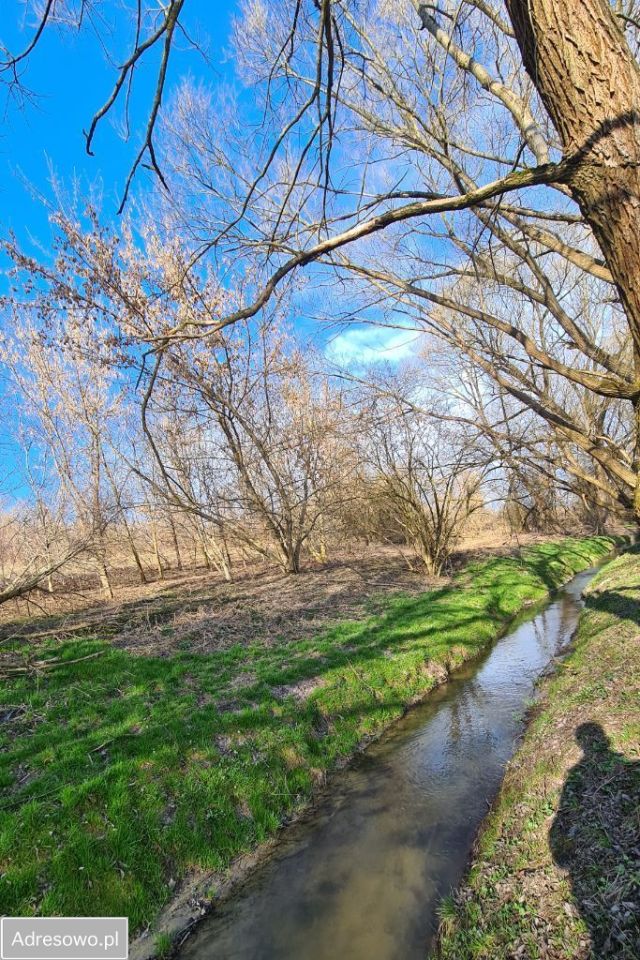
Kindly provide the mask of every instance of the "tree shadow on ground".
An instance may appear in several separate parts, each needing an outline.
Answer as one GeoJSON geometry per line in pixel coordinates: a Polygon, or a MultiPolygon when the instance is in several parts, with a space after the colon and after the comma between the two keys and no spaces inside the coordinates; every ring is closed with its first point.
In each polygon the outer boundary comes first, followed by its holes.
{"type": "Polygon", "coordinates": [[[575,903],[590,933],[593,958],[615,958],[635,960],[640,956],[640,763],[628,761],[623,755],[612,749],[608,738],[599,723],[584,723],[576,729],[576,738],[583,751],[582,759],[571,769],[563,788],[559,809],[549,833],[550,847],[555,863],[568,872],[575,903]]]}

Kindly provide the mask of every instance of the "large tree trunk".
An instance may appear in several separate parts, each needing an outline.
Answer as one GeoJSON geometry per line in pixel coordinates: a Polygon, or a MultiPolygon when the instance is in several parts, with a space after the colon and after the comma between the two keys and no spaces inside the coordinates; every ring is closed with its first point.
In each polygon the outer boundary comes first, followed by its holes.
{"type": "Polygon", "coordinates": [[[281,554],[282,553],[284,571],[288,574],[299,574],[301,569],[300,564],[301,545],[299,542],[289,541],[282,546],[281,554]]]}
{"type": "MultiPolygon", "coordinates": [[[[525,65],[559,133],[566,158],[575,158],[575,165],[569,180],[571,192],[597,239],[616,284],[627,316],[634,345],[636,374],[640,379],[640,69],[607,0],[583,0],[572,6],[557,0],[507,0],[507,6],[525,65]]],[[[640,481],[634,497],[636,518],[640,523],[640,481]]]]}

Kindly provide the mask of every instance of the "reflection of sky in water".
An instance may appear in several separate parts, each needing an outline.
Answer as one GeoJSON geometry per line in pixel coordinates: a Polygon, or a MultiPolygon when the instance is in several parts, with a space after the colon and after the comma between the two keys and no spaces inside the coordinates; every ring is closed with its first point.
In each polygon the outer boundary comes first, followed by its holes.
{"type": "Polygon", "coordinates": [[[478,665],[468,666],[450,683],[409,714],[336,781],[333,793],[306,822],[291,830],[276,857],[256,873],[243,892],[208,918],[182,950],[182,960],[375,960],[424,960],[429,939],[435,927],[437,902],[460,880],[476,830],[500,784],[504,765],[521,730],[521,714],[533,692],[535,680],[550,658],[568,642],[577,622],[580,592],[589,576],[585,572],[548,607],[501,639],[478,665]]]}

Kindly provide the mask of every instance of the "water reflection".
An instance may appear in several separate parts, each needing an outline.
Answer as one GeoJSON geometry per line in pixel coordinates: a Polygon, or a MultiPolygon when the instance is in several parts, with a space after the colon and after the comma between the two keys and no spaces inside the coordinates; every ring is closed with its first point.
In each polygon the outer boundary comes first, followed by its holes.
{"type": "Polygon", "coordinates": [[[497,790],[521,729],[522,712],[533,692],[535,681],[550,659],[570,640],[580,608],[580,592],[592,574],[589,570],[575,578],[556,600],[500,640],[482,661],[461,671],[451,683],[409,714],[341,776],[332,793],[306,822],[292,829],[275,857],[256,873],[240,895],[220,907],[202,924],[181,951],[181,960],[336,960],[410,960],[424,957],[437,923],[437,903],[460,881],[477,828],[497,790]]]}

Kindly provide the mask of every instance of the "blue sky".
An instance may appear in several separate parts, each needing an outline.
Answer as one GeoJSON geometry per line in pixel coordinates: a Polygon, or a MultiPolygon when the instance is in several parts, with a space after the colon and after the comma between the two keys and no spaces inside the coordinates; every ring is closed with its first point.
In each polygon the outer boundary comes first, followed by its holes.
{"type": "MultiPolygon", "coordinates": [[[[48,250],[51,235],[46,208],[41,201],[53,199],[52,175],[70,192],[75,181],[82,193],[96,183],[102,191],[102,215],[115,221],[126,177],[143,132],[156,73],[157,53],[151,52],[136,77],[131,107],[131,137],[124,141],[121,130],[122,112],[117,111],[100,124],[94,143],[94,157],[87,156],[83,132],[112,89],[115,75],[93,30],[86,28],[79,32],[47,29],[30,58],[22,79],[36,99],[22,106],[0,89],[0,236],[12,230],[28,251],[33,246],[48,250]]],[[[187,0],[183,21],[189,35],[204,44],[209,62],[182,39],[172,53],[165,104],[185,74],[211,85],[235,83],[234,64],[227,51],[231,20],[238,7],[238,0],[187,0]]],[[[405,334],[367,326],[345,330],[328,345],[331,360],[370,362],[401,359],[415,350],[405,334]]],[[[5,0],[2,12],[9,11],[0,24],[0,43],[14,52],[23,49],[33,33],[33,19],[26,17],[20,0],[5,0]]],[[[102,24],[102,32],[116,56],[122,57],[132,41],[126,22],[102,24]]],[[[134,190],[145,190],[151,175],[142,169],[137,174],[134,190]]],[[[123,9],[116,3],[102,5],[106,12],[123,9]]],[[[6,285],[0,275],[0,290],[6,285]]]]}
{"type": "MultiPolygon", "coordinates": [[[[115,76],[94,33],[88,30],[77,33],[47,30],[32,55],[22,79],[36,99],[21,105],[0,86],[0,236],[4,238],[11,230],[28,250],[34,245],[49,249],[51,233],[46,208],[36,194],[52,200],[51,175],[58,177],[68,190],[76,179],[84,192],[93,183],[102,183],[105,215],[115,219],[123,185],[143,127],[155,74],[153,56],[137,76],[131,114],[132,132],[130,140],[125,143],[111,119],[104,122],[96,137],[94,158],[86,154],[83,132],[110,92],[115,76]]],[[[233,63],[225,62],[224,49],[237,0],[219,0],[214,4],[201,0],[188,0],[185,24],[193,37],[207,36],[213,68],[183,42],[172,56],[166,99],[181,77],[188,72],[213,84],[233,79],[233,63]]],[[[2,403],[3,386],[0,379],[0,486],[5,494],[20,496],[24,491],[21,478],[21,454],[11,435],[12,408],[8,402],[2,403]]],[[[32,21],[24,15],[24,5],[18,0],[3,0],[0,44],[14,52],[22,51],[32,34],[32,21]]],[[[111,43],[120,55],[125,49],[126,30],[112,32],[111,43]]],[[[148,175],[143,170],[136,185],[143,189],[148,175]]],[[[0,290],[6,286],[0,275],[0,290]]]]}
{"type": "MultiPolygon", "coordinates": [[[[30,235],[45,243],[48,236],[47,216],[40,202],[32,197],[27,181],[47,198],[51,196],[50,180],[52,171],[68,185],[75,176],[83,187],[96,180],[103,181],[105,213],[115,215],[126,175],[144,126],[155,73],[153,67],[158,58],[154,51],[137,75],[131,112],[132,130],[130,141],[125,142],[115,124],[121,115],[104,121],[96,136],[94,157],[87,156],[83,134],[96,110],[104,103],[116,77],[94,32],[85,28],[79,33],[47,29],[31,57],[23,79],[37,99],[22,106],[0,89],[0,231],[14,230],[23,241],[30,235]]],[[[233,80],[233,64],[225,59],[224,50],[237,0],[187,0],[183,21],[191,36],[207,38],[210,65],[182,39],[172,54],[165,100],[169,99],[179,79],[188,72],[211,83],[233,80]]],[[[32,33],[31,21],[24,19],[23,4],[15,0],[4,0],[0,42],[13,51],[22,49],[32,33]]],[[[124,54],[129,31],[107,23],[102,28],[117,56],[124,54]]],[[[142,171],[138,185],[143,187],[146,173],[142,171]]],[[[119,9],[117,4],[105,4],[105,8],[119,9]]]]}
{"type": "MultiPolygon", "coordinates": [[[[13,231],[26,251],[51,249],[51,231],[43,199],[53,201],[52,176],[69,192],[76,182],[81,194],[97,183],[102,193],[102,215],[115,221],[126,177],[144,130],[156,73],[157,53],[150,54],[137,74],[131,106],[131,136],[127,142],[121,135],[121,111],[103,121],[94,140],[94,156],[87,156],[83,133],[109,94],[116,76],[94,31],[86,28],[79,32],[63,31],[48,28],[30,57],[22,79],[34,97],[23,105],[7,95],[6,88],[0,87],[0,238],[13,231]]],[[[189,35],[204,43],[209,62],[182,40],[172,53],[164,100],[166,104],[185,74],[211,85],[235,83],[234,64],[226,51],[232,18],[239,0],[187,0],[183,21],[189,35]]],[[[412,333],[366,326],[350,328],[332,336],[316,327],[313,333],[303,321],[302,326],[319,343],[325,342],[329,360],[353,366],[404,359],[416,353],[416,337],[412,333]]],[[[20,0],[3,0],[0,27],[0,45],[14,53],[23,50],[33,34],[33,23],[20,0]]],[[[7,475],[15,476],[14,494],[20,495],[20,453],[11,436],[11,404],[2,402],[3,385],[0,378],[0,485],[7,491],[7,475]]],[[[104,22],[101,30],[119,63],[128,49],[132,37],[124,22],[112,24],[104,22]]],[[[134,191],[148,188],[150,174],[139,170],[134,191]]],[[[123,9],[116,3],[100,5],[112,15],[123,9]]],[[[0,292],[7,286],[0,259],[0,292]]]]}

